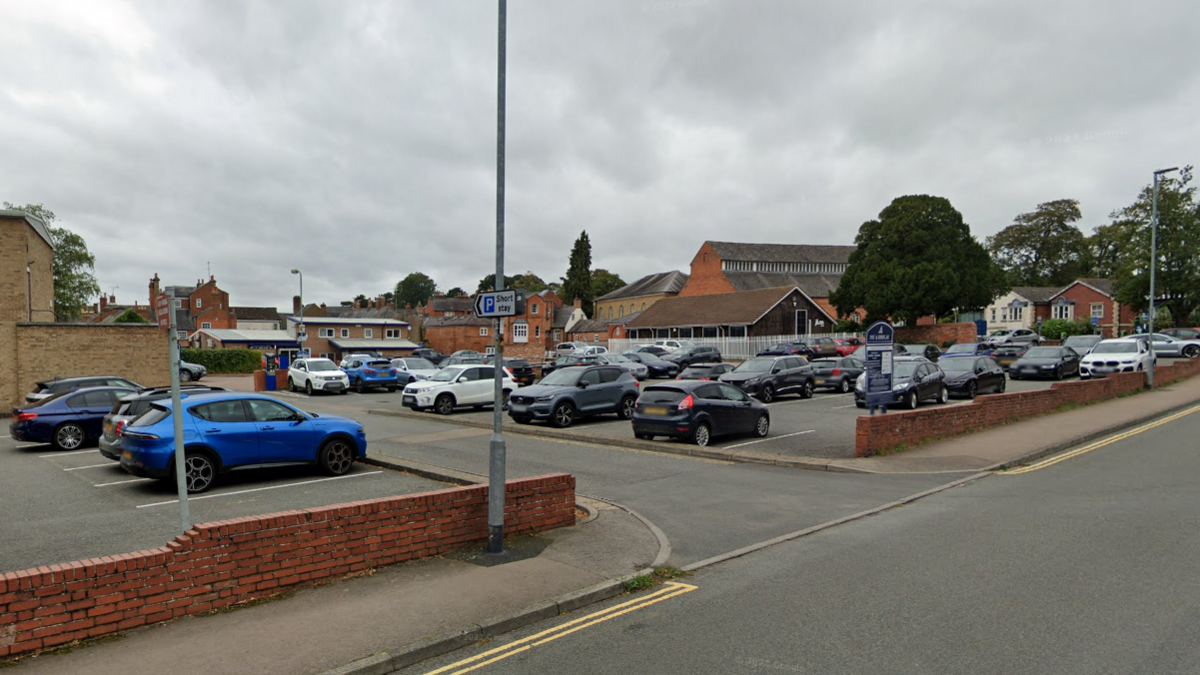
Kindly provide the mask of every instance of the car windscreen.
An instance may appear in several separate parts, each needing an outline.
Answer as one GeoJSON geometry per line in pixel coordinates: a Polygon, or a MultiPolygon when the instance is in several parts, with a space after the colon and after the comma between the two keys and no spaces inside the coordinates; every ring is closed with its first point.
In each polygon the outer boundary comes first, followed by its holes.
{"type": "Polygon", "coordinates": [[[687,396],[687,392],[677,388],[657,386],[653,386],[643,389],[639,398],[641,404],[675,404],[682,400],[687,396]]]}
{"type": "Polygon", "coordinates": [[[906,379],[911,378],[914,372],[919,364],[911,362],[894,363],[893,377],[906,379]]]}
{"type": "Polygon", "coordinates": [[[566,370],[556,370],[542,379],[539,384],[545,385],[564,386],[573,386],[577,383],[582,371],[568,369],[566,370]]]}
{"type": "Polygon", "coordinates": [[[463,371],[463,368],[455,367],[449,367],[437,373],[432,379],[433,381],[444,382],[454,381],[463,371]]]}
{"type": "Polygon", "coordinates": [[[1125,342],[1115,341],[1113,342],[1101,342],[1095,345],[1092,351],[1093,354],[1118,353],[1135,353],[1139,350],[1136,342],[1125,342]]]}
{"type": "Polygon", "coordinates": [[[1062,356],[1062,352],[1061,348],[1053,347],[1033,347],[1024,356],[1028,358],[1058,358],[1062,356]]]}
{"type": "Polygon", "coordinates": [[[313,361],[308,361],[307,364],[309,371],[331,371],[340,369],[331,361],[325,360],[317,360],[313,361]]]}
{"type": "Polygon", "coordinates": [[[736,367],[733,372],[744,373],[762,373],[769,372],[775,362],[773,359],[749,359],[736,367]]]}
{"type": "Polygon", "coordinates": [[[409,370],[435,370],[438,368],[430,361],[423,358],[407,358],[403,361],[409,370]]]}
{"type": "Polygon", "coordinates": [[[169,409],[157,405],[153,405],[146,411],[130,422],[129,427],[142,427],[151,426],[169,417],[171,413],[169,409]]]}
{"type": "Polygon", "coordinates": [[[946,372],[969,372],[973,370],[975,361],[971,359],[947,359],[939,362],[939,366],[946,372]]]}
{"type": "Polygon", "coordinates": [[[956,344],[949,347],[945,353],[948,354],[959,354],[963,353],[968,354],[973,354],[976,350],[976,345],[973,343],[968,343],[964,344],[956,344]]]}

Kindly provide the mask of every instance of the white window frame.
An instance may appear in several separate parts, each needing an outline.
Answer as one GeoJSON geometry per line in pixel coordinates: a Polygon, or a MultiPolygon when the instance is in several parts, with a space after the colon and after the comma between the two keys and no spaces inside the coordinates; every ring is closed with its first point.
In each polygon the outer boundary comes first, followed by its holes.
{"type": "Polygon", "coordinates": [[[1104,315],[1104,305],[1103,301],[1098,303],[1090,303],[1090,317],[1103,319],[1104,315]]]}
{"type": "Polygon", "coordinates": [[[347,328],[341,328],[340,331],[340,335],[342,339],[348,339],[350,336],[350,330],[347,328]]]}
{"type": "MultiPolygon", "coordinates": [[[[334,354],[330,353],[320,353],[320,358],[331,359],[332,361],[333,355],[334,354]]],[[[331,330],[333,329],[328,329],[331,330]]]]}
{"type": "Polygon", "coordinates": [[[487,337],[489,333],[488,332],[488,328],[486,327],[479,327],[479,336],[482,337],[487,337]]]}
{"type": "Polygon", "coordinates": [[[177,308],[182,308],[183,306],[183,300],[180,298],[175,298],[174,301],[174,307],[177,308]]]}
{"type": "Polygon", "coordinates": [[[541,334],[541,330],[540,326],[535,326],[534,329],[534,338],[537,339],[541,339],[542,335],[541,334]]]}
{"type": "Polygon", "coordinates": [[[318,328],[318,338],[335,338],[335,332],[333,328],[318,328]]]}
{"type": "Polygon", "coordinates": [[[177,339],[186,339],[187,337],[187,331],[185,330],[178,330],[177,329],[176,334],[177,339]]]}
{"type": "Polygon", "coordinates": [[[1073,309],[1073,305],[1065,304],[1057,304],[1053,306],[1052,313],[1052,318],[1057,319],[1068,320],[1072,319],[1073,309]]]}
{"type": "Polygon", "coordinates": [[[364,338],[368,339],[373,338],[373,329],[369,328],[365,328],[364,331],[364,338]]]}
{"type": "Polygon", "coordinates": [[[202,298],[197,298],[196,301],[196,305],[197,309],[202,308],[202,298]]]}
{"type": "Polygon", "coordinates": [[[398,339],[402,338],[400,329],[385,329],[385,339],[398,339]]]}
{"type": "Polygon", "coordinates": [[[513,343],[527,343],[529,339],[528,324],[524,323],[513,323],[513,343]]]}
{"type": "Polygon", "coordinates": [[[530,313],[533,315],[539,315],[539,305],[535,303],[530,303],[530,313]]]}

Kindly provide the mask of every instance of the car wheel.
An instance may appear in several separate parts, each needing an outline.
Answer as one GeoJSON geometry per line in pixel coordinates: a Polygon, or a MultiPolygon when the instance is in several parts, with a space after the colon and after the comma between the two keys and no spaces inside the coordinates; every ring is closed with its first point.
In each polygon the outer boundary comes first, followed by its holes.
{"type": "Polygon", "coordinates": [[[393,393],[397,390],[397,386],[387,386],[387,388],[386,388],[389,393],[393,393]]]}
{"type": "Polygon", "coordinates": [[[919,406],[919,400],[916,391],[909,391],[903,400],[903,407],[914,410],[919,406]]]}
{"type": "Polygon", "coordinates": [[[1200,356],[1200,347],[1194,345],[1190,345],[1185,347],[1182,351],[1183,356],[1190,359],[1194,359],[1200,356]]]}
{"type": "Polygon", "coordinates": [[[179,375],[181,382],[189,382],[193,380],[191,372],[185,369],[181,369],[179,375]]]}
{"type": "Polygon", "coordinates": [[[774,389],[772,385],[766,384],[762,389],[759,395],[760,400],[764,403],[771,403],[774,399],[774,389]]]}
{"type": "Polygon", "coordinates": [[[839,391],[844,394],[850,393],[852,390],[852,385],[851,381],[847,378],[843,378],[839,385],[839,391]]]}
{"type": "Polygon", "coordinates": [[[973,400],[977,397],[978,391],[978,385],[976,381],[969,381],[966,386],[966,397],[971,400],[973,400]]]}
{"type": "Polygon", "coordinates": [[[635,433],[635,438],[642,440],[652,441],[654,438],[654,436],[650,434],[639,433],[635,433]]]}
{"type": "Polygon", "coordinates": [[[288,379],[288,390],[291,392],[296,392],[297,390],[293,379],[290,376],[288,379]]]}
{"type": "Polygon", "coordinates": [[[186,454],[185,465],[185,481],[187,493],[194,494],[206,491],[216,482],[217,468],[215,462],[207,454],[201,453],[186,454]]]}
{"type": "Polygon", "coordinates": [[[997,393],[1005,393],[1006,389],[1006,379],[1001,379],[998,386],[997,393]]]}
{"type": "Polygon", "coordinates": [[[52,438],[52,445],[59,450],[73,450],[77,449],[83,445],[86,437],[84,430],[81,426],[73,423],[65,423],[57,428],[52,438]]]}
{"type": "Polygon", "coordinates": [[[363,378],[356,379],[355,388],[357,393],[361,394],[365,393],[366,388],[362,379],[363,378]]]}
{"type": "Polygon", "coordinates": [[[350,442],[343,438],[333,438],[325,442],[319,451],[318,460],[321,471],[327,475],[338,476],[345,474],[350,470],[355,458],[355,451],[350,442]]]}
{"type": "Polygon", "coordinates": [[[454,398],[449,394],[442,394],[435,399],[434,409],[438,414],[449,415],[454,411],[454,398]]]}
{"type": "Polygon", "coordinates": [[[693,434],[692,440],[694,444],[703,447],[708,446],[711,440],[711,431],[709,426],[707,423],[701,422],[696,428],[693,434]]]}
{"type": "Polygon", "coordinates": [[[514,421],[519,424],[531,424],[531,419],[527,417],[513,417],[514,421]]]}
{"type": "Polygon", "coordinates": [[[759,437],[765,437],[768,435],[770,426],[769,416],[764,413],[757,420],[755,428],[755,435],[759,437]]]}
{"type": "Polygon", "coordinates": [[[1059,366],[1055,368],[1054,375],[1054,380],[1063,380],[1063,369],[1059,366]]]}
{"type": "Polygon", "coordinates": [[[801,391],[801,398],[808,399],[812,398],[814,394],[814,385],[813,381],[809,380],[803,384],[801,391]]]}
{"type": "Polygon", "coordinates": [[[308,396],[312,396],[314,391],[312,385],[311,381],[307,381],[305,384],[305,392],[308,396]]]}
{"type": "Polygon", "coordinates": [[[1010,370],[1009,373],[1009,378],[1015,380],[1021,379],[1020,378],[1020,376],[1014,371],[1010,370]]]}
{"type": "Polygon", "coordinates": [[[555,407],[552,413],[550,421],[552,426],[559,428],[564,428],[570,426],[574,419],[574,409],[572,404],[568,402],[562,402],[555,407]]]}
{"type": "Polygon", "coordinates": [[[948,401],[948,389],[944,385],[940,388],[937,400],[938,404],[946,404],[948,401]]]}
{"type": "Polygon", "coordinates": [[[502,398],[501,411],[507,411],[509,406],[509,399],[511,394],[511,390],[502,390],[502,398]]]}
{"type": "Polygon", "coordinates": [[[863,402],[856,401],[856,403],[855,404],[857,408],[864,409],[868,406],[863,402]]]}
{"type": "Polygon", "coordinates": [[[630,420],[633,416],[636,403],[636,397],[628,396],[623,398],[618,413],[621,420],[630,420]]]}

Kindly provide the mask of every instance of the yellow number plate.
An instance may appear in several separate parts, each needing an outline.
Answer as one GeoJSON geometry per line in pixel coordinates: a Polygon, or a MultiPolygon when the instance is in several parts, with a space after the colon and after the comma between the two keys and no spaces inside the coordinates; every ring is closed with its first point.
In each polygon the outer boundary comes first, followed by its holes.
{"type": "Polygon", "coordinates": [[[668,414],[668,410],[666,407],[654,406],[648,406],[644,408],[645,413],[651,415],[664,415],[668,414]]]}

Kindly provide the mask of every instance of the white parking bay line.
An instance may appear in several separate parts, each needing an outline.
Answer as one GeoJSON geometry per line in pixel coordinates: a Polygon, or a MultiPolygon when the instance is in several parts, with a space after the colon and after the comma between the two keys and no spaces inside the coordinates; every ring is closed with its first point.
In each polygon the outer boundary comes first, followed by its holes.
{"type": "Polygon", "coordinates": [[[56,453],[50,454],[38,455],[39,458],[50,458],[61,457],[91,453],[99,453],[98,449],[94,450],[88,450],[56,453]]]}
{"type": "Polygon", "coordinates": [[[119,464],[112,462],[108,463],[69,468],[64,468],[63,471],[74,471],[94,468],[107,467],[115,467],[119,468],[119,464]]]}
{"type": "MultiPolygon", "coordinates": [[[[214,498],[231,496],[276,489],[300,486],[342,479],[376,475],[383,473],[383,471],[372,471],[362,473],[325,478],[280,485],[222,493],[205,495],[196,497],[189,497],[187,501],[195,501],[214,498]]],[[[159,506],[179,504],[178,499],[141,505],[135,507],[140,509],[159,506]]]]}
{"type": "Polygon", "coordinates": [[[769,437],[725,447],[721,449],[730,450],[758,443],[812,433],[816,430],[807,430],[805,431],[797,432],[781,436],[769,437]]]}
{"type": "Polygon", "coordinates": [[[141,482],[145,482],[153,480],[149,478],[136,478],[127,480],[98,484],[93,486],[99,488],[109,486],[141,482]]]}
{"type": "Polygon", "coordinates": [[[848,408],[855,407],[859,404],[856,403],[852,404],[840,406],[836,406],[831,409],[844,409],[848,408]]]}

